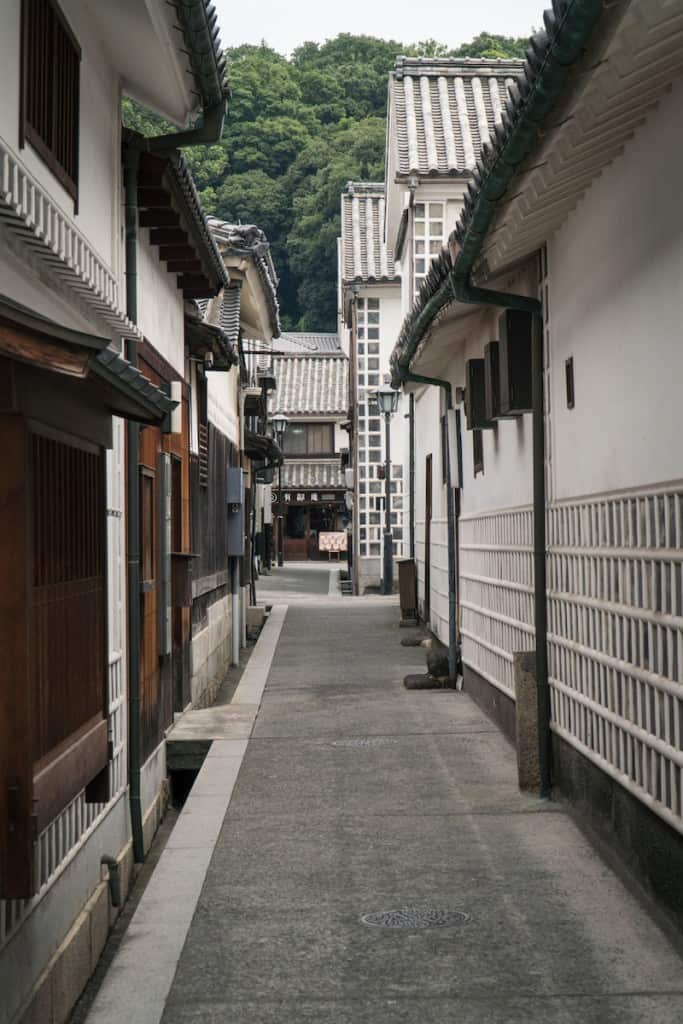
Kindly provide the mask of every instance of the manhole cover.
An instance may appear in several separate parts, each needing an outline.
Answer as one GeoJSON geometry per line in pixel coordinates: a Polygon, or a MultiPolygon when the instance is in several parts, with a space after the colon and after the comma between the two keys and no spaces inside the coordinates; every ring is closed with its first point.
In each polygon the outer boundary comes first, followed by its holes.
{"type": "Polygon", "coordinates": [[[370,913],[361,916],[361,921],[368,926],[396,929],[420,929],[454,927],[463,925],[470,920],[470,915],[464,912],[431,908],[425,909],[410,908],[370,913]]]}
{"type": "Polygon", "coordinates": [[[332,741],[330,745],[341,747],[361,748],[376,747],[394,744],[396,743],[396,739],[385,737],[359,737],[357,738],[345,739],[332,741]]]}

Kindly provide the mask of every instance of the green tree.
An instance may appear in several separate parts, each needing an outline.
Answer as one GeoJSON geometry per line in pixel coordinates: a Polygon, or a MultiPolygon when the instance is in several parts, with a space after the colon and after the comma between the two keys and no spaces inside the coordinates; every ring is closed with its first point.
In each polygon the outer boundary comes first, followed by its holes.
{"type": "Polygon", "coordinates": [[[524,58],[528,42],[527,38],[514,38],[482,32],[478,35],[469,44],[464,44],[452,51],[450,55],[454,57],[469,57],[473,58],[480,57],[491,59],[502,58],[524,58]]]}
{"type": "MultiPolygon", "coordinates": [[[[483,32],[470,42],[454,49],[434,38],[411,44],[345,33],[323,43],[305,42],[288,59],[264,44],[237,46],[226,51],[232,96],[222,140],[213,146],[185,150],[205,209],[226,220],[258,224],[269,236],[280,281],[279,294],[283,324],[290,329],[301,328],[335,329],[336,321],[336,239],[340,230],[340,194],[349,179],[382,180],[388,76],[399,54],[430,57],[523,57],[527,41],[483,32]]],[[[124,123],[145,135],[163,134],[176,129],[128,99],[123,102],[124,123]]]]}

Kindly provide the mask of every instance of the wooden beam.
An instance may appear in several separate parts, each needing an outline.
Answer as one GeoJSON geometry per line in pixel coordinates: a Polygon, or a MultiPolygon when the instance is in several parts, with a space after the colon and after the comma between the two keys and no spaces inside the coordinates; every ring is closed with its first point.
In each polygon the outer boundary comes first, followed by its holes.
{"type": "Polygon", "coordinates": [[[139,208],[159,208],[166,209],[171,207],[170,195],[161,187],[138,187],[137,195],[139,208]]]}
{"type": "Polygon", "coordinates": [[[47,764],[38,766],[33,778],[35,809],[38,830],[44,829],[56,816],[108,763],[108,731],[107,722],[99,713],[60,746],[56,755],[51,757],[47,764]]]}
{"type": "Polygon", "coordinates": [[[188,289],[200,288],[205,286],[210,287],[206,276],[202,274],[187,274],[179,276],[178,280],[178,287],[183,290],[188,289]]]}
{"type": "Polygon", "coordinates": [[[165,161],[157,156],[146,153],[141,154],[140,166],[138,176],[138,187],[156,187],[161,184],[165,170],[165,161]]]}
{"type": "Polygon", "coordinates": [[[180,218],[177,211],[170,209],[157,209],[141,210],[139,217],[139,222],[141,227],[151,228],[160,227],[178,227],[180,224],[180,218]]]}
{"type": "Polygon", "coordinates": [[[159,252],[160,259],[164,261],[177,260],[190,260],[196,258],[195,250],[190,245],[161,245],[159,252]]]}
{"type": "Polygon", "coordinates": [[[167,245],[186,245],[188,242],[188,237],[186,232],[178,228],[165,228],[160,228],[152,229],[150,239],[152,245],[164,246],[167,245]]]}
{"type": "Polygon", "coordinates": [[[202,265],[200,259],[182,259],[180,260],[169,260],[167,263],[167,271],[170,273],[182,274],[197,273],[201,273],[202,269],[202,265]]]}
{"type": "Polygon", "coordinates": [[[215,296],[217,288],[209,286],[208,281],[204,287],[188,288],[183,288],[183,297],[186,299],[194,299],[211,298],[215,296]]]}
{"type": "Polygon", "coordinates": [[[87,351],[70,348],[58,342],[52,341],[29,332],[19,327],[10,326],[0,322],[0,354],[26,362],[39,367],[83,379],[87,374],[87,368],[89,355],[87,351]]]}

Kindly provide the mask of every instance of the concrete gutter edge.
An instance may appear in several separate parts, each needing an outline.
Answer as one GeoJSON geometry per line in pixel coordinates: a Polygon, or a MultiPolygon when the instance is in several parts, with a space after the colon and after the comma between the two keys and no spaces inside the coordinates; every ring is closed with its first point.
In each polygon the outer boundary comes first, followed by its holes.
{"type": "MultiPolygon", "coordinates": [[[[88,1016],[88,1024],[119,1024],[124,1019],[139,1024],[159,1024],[212,857],[248,745],[249,739],[226,739],[213,742],[166,846],[88,1016]]],[[[256,645],[231,703],[254,705],[254,722],[261,701],[287,611],[287,605],[274,605],[256,645]]]]}

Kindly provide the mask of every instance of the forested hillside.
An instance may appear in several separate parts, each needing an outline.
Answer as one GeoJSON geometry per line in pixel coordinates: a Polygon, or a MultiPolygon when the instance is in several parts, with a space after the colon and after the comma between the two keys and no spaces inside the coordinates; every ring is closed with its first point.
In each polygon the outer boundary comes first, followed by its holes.
{"type": "MultiPolygon", "coordinates": [[[[269,236],[280,281],[280,301],[284,329],[336,329],[336,239],[340,231],[340,193],[348,179],[382,180],[384,171],[385,123],[388,74],[398,54],[443,57],[448,56],[523,57],[527,40],[482,34],[457,50],[449,50],[432,40],[414,45],[344,34],[322,44],[306,43],[287,58],[265,46],[242,46],[227,50],[232,97],[221,143],[201,150],[186,150],[206,211],[226,220],[258,224],[269,236]]],[[[127,124],[149,135],[165,129],[159,120],[126,100],[123,115],[127,124]]]]}

